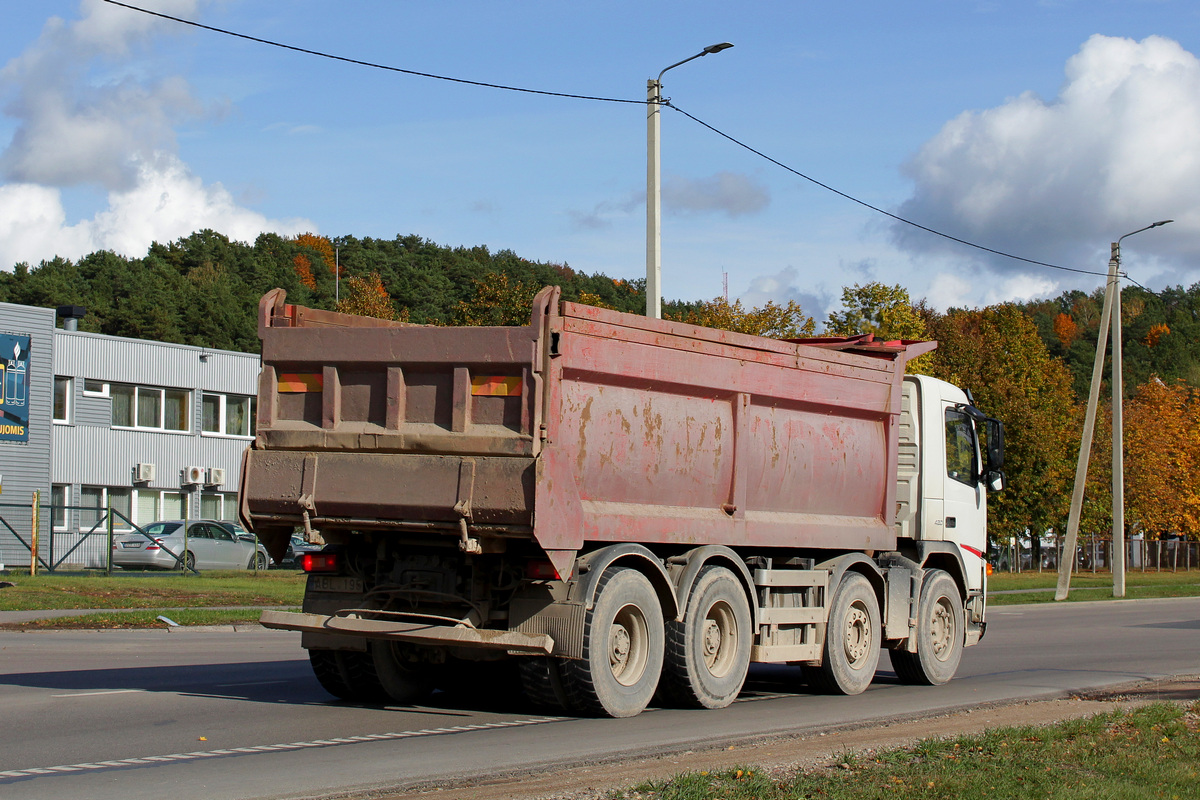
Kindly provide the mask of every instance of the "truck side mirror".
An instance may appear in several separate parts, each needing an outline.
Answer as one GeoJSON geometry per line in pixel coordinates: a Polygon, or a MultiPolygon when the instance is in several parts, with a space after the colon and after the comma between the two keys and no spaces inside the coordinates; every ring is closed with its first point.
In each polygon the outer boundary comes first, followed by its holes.
{"type": "Polygon", "coordinates": [[[1006,477],[1002,471],[996,470],[988,472],[985,477],[987,489],[991,492],[998,492],[1003,491],[1006,486],[1006,477]]]}
{"type": "MultiPolygon", "coordinates": [[[[1001,470],[1004,463],[1004,428],[1003,423],[996,419],[988,418],[985,421],[986,451],[986,469],[989,473],[1001,470]]],[[[991,479],[989,474],[989,484],[991,479]]]]}

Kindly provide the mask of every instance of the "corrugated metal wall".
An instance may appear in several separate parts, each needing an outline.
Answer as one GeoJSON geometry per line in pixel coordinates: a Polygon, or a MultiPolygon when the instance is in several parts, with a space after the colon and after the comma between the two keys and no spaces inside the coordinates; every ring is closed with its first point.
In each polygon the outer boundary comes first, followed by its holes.
{"type": "Polygon", "coordinates": [[[200,491],[236,493],[242,452],[251,439],[200,434],[202,422],[201,395],[204,391],[251,396],[256,394],[260,360],[257,355],[78,332],[56,331],[55,374],[75,378],[73,423],[54,425],[53,483],[179,491],[185,484],[182,473],[190,467],[225,469],[226,480],[221,486],[191,487],[190,516],[200,515],[200,491]],[[82,394],[85,379],[153,387],[184,389],[190,392],[190,429],[189,433],[124,430],[111,428],[111,400],[82,394]],[[134,469],[138,463],[155,464],[154,481],[133,483],[134,469]]]}
{"type": "MultiPolygon", "coordinates": [[[[190,497],[189,516],[200,516],[200,495],[218,492],[236,495],[242,452],[251,440],[247,437],[202,435],[202,392],[255,396],[260,363],[257,355],[55,329],[55,310],[0,303],[0,332],[30,336],[30,435],[28,443],[0,442],[1,504],[0,515],[29,540],[32,492],[42,492],[41,553],[50,559],[52,483],[68,485],[68,505],[80,504],[80,486],[186,491],[190,497]],[[85,379],[190,391],[190,433],[113,429],[111,425],[111,399],[84,395],[85,379]],[[70,423],[52,423],[54,376],[72,377],[70,423]],[[183,471],[190,467],[224,469],[226,481],[220,486],[184,484],[183,471]],[[155,464],[155,481],[135,483],[133,469],[139,463],[155,464]]],[[[28,567],[30,553],[0,524],[0,561],[10,567],[28,567]]],[[[102,566],[108,547],[95,536],[69,558],[69,565],[102,566]]],[[[79,513],[68,512],[68,530],[54,533],[55,558],[60,558],[78,539],[79,513]]]]}
{"type": "MultiPolygon", "coordinates": [[[[49,503],[52,427],[51,423],[54,369],[54,340],[55,310],[0,303],[0,332],[30,337],[28,376],[29,426],[28,442],[0,441],[0,516],[28,542],[31,538],[31,504],[33,491],[41,491],[45,502],[49,503]]],[[[0,561],[7,567],[29,566],[30,553],[4,525],[0,525],[0,561]]],[[[46,534],[49,530],[49,521],[42,519],[42,552],[47,552],[46,534]]]]}

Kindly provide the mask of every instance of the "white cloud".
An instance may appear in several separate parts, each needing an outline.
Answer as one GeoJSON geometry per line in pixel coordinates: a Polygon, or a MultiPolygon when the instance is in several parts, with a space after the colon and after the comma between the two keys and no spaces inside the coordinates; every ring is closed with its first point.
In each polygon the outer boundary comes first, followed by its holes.
{"type": "Polygon", "coordinates": [[[799,272],[794,266],[787,266],[777,273],[753,277],[750,281],[748,289],[737,297],[746,308],[757,308],[772,302],[783,305],[790,301],[796,301],[804,313],[815,318],[819,327],[832,307],[834,298],[827,293],[803,291],[798,287],[801,277],[799,272]]]}
{"type": "Polygon", "coordinates": [[[669,213],[699,213],[720,212],[732,217],[755,213],[766,208],[771,199],[765,187],[744,175],[724,171],[705,178],[690,179],[679,176],[669,176],[664,180],[662,190],[662,202],[664,210],[669,213]]]}
{"type": "Polygon", "coordinates": [[[90,219],[67,225],[59,189],[31,184],[9,184],[0,186],[0,264],[8,266],[22,261],[33,263],[58,255],[74,259],[97,250],[111,250],[129,256],[142,256],[152,241],[171,241],[204,228],[216,230],[235,240],[252,241],[264,230],[292,234],[316,229],[308,219],[272,220],[240,206],[220,183],[206,185],[175,156],[161,153],[154,163],[142,164],[133,188],[108,194],[108,207],[90,219]]]}
{"type": "MultiPolygon", "coordinates": [[[[729,172],[720,172],[706,178],[692,179],[676,175],[665,176],[661,191],[661,202],[664,215],[691,215],[713,213],[723,213],[731,217],[753,214],[766,208],[770,201],[769,193],[764,186],[743,175],[729,172]]],[[[588,230],[602,230],[611,227],[615,219],[629,215],[646,204],[646,192],[638,189],[618,200],[598,202],[590,211],[568,210],[567,213],[577,228],[588,230]]]]}
{"type": "MultiPolygon", "coordinates": [[[[73,259],[99,248],[137,256],[153,241],[169,241],[202,228],[211,228],[236,239],[252,241],[261,231],[295,232],[317,228],[306,220],[277,221],[239,205],[220,183],[205,185],[177,155],[174,127],[205,112],[185,80],[177,76],[143,77],[146,70],[133,60],[137,51],[158,36],[179,33],[180,27],[159,18],[93,0],[81,0],[79,20],[49,19],[38,39],[0,70],[0,97],[5,98],[4,113],[18,122],[11,141],[0,156],[0,171],[7,183],[0,185],[0,270],[22,260],[33,263],[59,255],[73,259]],[[68,223],[59,188],[97,185],[107,192],[107,205],[91,218],[68,223]]],[[[160,0],[154,8],[172,15],[194,17],[203,0],[160,0]]]]}
{"type": "MultiPolygon", "coordinates": [[[[916,185],[912,197],[899,208],[900,215],[965,239],[1037,260],[1104,270],[1109,240],[1156,220],[1174,217],[1176,224],[1137,241],[1137,251],[1156,255],[1160,279],[1182,279],[1200,252],[1200,137],[1200,60],[1172,40],[1153,35],[1141,41],[1095,35],[1066,63],[1066,80],[1057,98],[1048,103],[1028,92],[993,109],[965,112],[945,125],[906,166],[916,185]]],[[[980,260],[983,256],[899,224],[892,230],[901,247],[917,253],[950,252],[962,260],[980,260]]],[[[1009,287],[1020,296],[1033,287],[1072,284],[1077,280],[1063,273],[1043,272],[1013,261],[989,259],[991,268],[1037,275],[1009,287]]],[[[959,292],[956,288],[931,289],[929,299],[936,305],[959,292]]]]}

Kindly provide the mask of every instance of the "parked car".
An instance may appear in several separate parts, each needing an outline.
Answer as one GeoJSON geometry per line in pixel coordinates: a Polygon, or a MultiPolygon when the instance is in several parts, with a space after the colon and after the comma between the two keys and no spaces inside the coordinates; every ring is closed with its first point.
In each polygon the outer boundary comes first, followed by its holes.
{"type": "Polygon", "coordinates": [[[269,558],[265,548],[251,535],[234,522],[199,519],[187,521],[186,544],[182,520],[170,520],[154,522],[141,528],[144,533],[135,531],[114,540],[112,555],[112,565],[126,569],[178,569],[177,555],[191,569],[267,569],[269,558]]]}
{"type": "Polygon", "coordinates": [[[298,535],[292,535],[289,541],[285,557],[276,565],[282,568],[287,568],[296,569],[300,568],[300,558],[306,553],[313,552],[317,552],[322,549],[322,545],[315,544],[305,541],[303,537],[298,535]]]}

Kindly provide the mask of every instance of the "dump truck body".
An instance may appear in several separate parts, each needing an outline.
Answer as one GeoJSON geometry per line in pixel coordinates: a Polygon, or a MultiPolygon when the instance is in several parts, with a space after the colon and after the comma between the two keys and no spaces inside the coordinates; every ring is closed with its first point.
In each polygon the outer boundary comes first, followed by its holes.
{"type": "Polygon", "coordinates": [[[919,597],[928,572],[948,577],[957,598],[940,608],[957,623],[950,649],[975,642],[983,631],[984,482],[999,469],[999,426],[974,409],[960,390],[930,378],[904,377],[906,361],[934,348],[934,343],[877,343],[866,338],[787,342],[652,319],[563,301],[552,287],[535,298],[530,326],[456,328],[391,324],[288,305],[278,289],[259,306],[263,359],[256,441],[245,453],[241,499],[243,517],[274,550],[298,527],[329,543],[309,585],[304,615],[267,614],[264,624],[302,631],[318,675],[335,694],[355,695],[363,664],[371,666],[367,689],[405,698],[428,684],[432,664],[519,657],[527,689],[543,702],[616,715],[639,711],[651,676],[687,702],[721,706],[749,660],[800,662],[835,690],[862,690],[827,669],[830,610],[852,595],[845,614],[876,618],[861,630],[875,659],[882,644],[908,655],[918,680],[931,678],[921,665],[919,597]],[[723,643],[735,651],[718,689],[699,687],[715,668],[697,652],[723,643]],[[636,679],[611,664],[641,646],[636,679]],[[978,438],[986,424],[992,464],[986,469],[978,438]],[[671,657],[671,636],[694,653],[671,657]],[[595,622],[609,608],[626,622],[595,622]],[[598,670],[612,687],[595,689],[598,670]]]}

